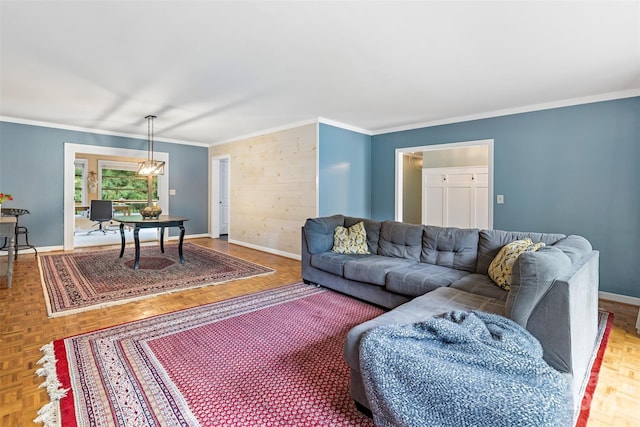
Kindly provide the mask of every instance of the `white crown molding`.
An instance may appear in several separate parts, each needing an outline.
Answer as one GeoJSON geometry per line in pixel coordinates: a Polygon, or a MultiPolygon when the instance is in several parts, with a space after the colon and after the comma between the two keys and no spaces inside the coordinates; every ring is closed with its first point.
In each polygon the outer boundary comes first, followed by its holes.
{"type": "Polygon", "coordinates": [[[372,136],[390,133],[417,129],[442,125],[457,123],[503,116],[565,107],[633,97],[640,96],[640,88],[630,90],[614,92],[584,97],[531,105],[464,116],[454,117],[421,123],[371,131],[372,136]]]}
{"type": "Polygon", "coordinates": [[[350,125],[322,117],[318,117],[318,122],[324,124],[343,129],[371,136],[373,135],[372,131],[362,128],[350,125]]]}
{"type": "MultiPolygon", "coordinates": [[[[4,116],[0,116],[0,122],[7,122],[21,124],[44,127],[66,130],[113,136],[139,139],[147,141],[148,135],[135,134],[120,132],[108,131],[99,129],[87,128],[62,124],[38,121],[17,118],[4,116]]],[[[158,138],[154,137],[154,142],[162,142],[175,144],[205,147],[209,147],[210,144],[198,142],[185,141],[170,139],[158,138]]]]}
{"type": "MultiPolygon", "coordinates": [[[[154,140],[168,143],[206,147],[230,143],[294,128],[316,123],[321,123],[371,136],[443,125],[517,114],[578,105],[640,96],[640,88],[606,93],[584,97],[561,100],[547,103],[536,104],[457,117],[446,118],[432,121],[375,130],[370,130],[321,117],[283,125],[258,131],[212,143],[207,143],[158,138],[154,140]]],[[[4,116],[0,116],[0,121],[69,130],[124,137],[146,140],[147,136],[66,125],[22,119],[4,116]]]]}

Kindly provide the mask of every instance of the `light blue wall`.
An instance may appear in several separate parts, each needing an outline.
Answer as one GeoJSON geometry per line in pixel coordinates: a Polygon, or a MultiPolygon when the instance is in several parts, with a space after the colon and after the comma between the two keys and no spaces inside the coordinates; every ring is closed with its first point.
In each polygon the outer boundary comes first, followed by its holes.
{"type": "Polygon", "coordinates": [[[370,182],[371,172],[371,137],[360,133],[320,123],[319,128],[319,216],[325,216],[339,213],[350,216],[367,218],[371,216],[371,187],[370,182]]]}
{"type": "Polygon", "coordinates": [[[494,205],[494,228],[509,230],[555,232],[584,235],[601,252],[600,275],[601,290],[640,298],[640,97],[594,103],[379,135],[372,137],[372,187],[374,191],[371,207],[372,217],[379,220],[394,218],[394,152],[396,148],[485,139],[494,139],[494,172],[495,194],[505,195],[505,205],[494,205]]]}
{"type": "MultiPolygon", "coordinates": [[[[31,214],[20,218],[20,222],[29,228],[29,241],[36,246],[63,246],[63,222],[64,142],[141,150],[147,151],[147,140],[120,137],[5,122],[0,122],[0,191],[13,193],[15,200],[7,203],[6,207],[16,207],[28,209],[31,214]]],[[[208,233],[208,148],[157,142],[153,145],[156,152],[169,152],[169,188],[176,189],[176,196],[170,196],[169,207],[171,213],[189,218],[185,225],[187,235],[208,233]]],[[[171,235],[176,235],[178,230],[170,230],[171,235]]]]}

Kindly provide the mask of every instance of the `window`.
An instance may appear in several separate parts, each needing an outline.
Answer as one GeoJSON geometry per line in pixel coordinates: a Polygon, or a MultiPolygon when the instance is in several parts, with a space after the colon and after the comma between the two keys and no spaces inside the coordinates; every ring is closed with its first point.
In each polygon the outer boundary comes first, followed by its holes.
{"type": "Polygon", "coordinates": [[[87,159],[77,159],[74,161],[75,171],[75,180],[74,193],[74,204],[86,206],[88,204],[87,199],[87,159]]]}
{"type": "MultiPolygon", "coordinates": [[[[135,213],[147,205],[148,199],[148,183],[147,177],[136,176],[136,173],[138,164],[133,162],[98,161],[100,177],[100,191],[99,198],[103,200],[112,200],[118,203],[125,203],[130,206],[131,213],[135,213]]],[[[157,187],[158,183],[157,176],[152,178],[152,201],[158,202],[157,187]]]]}

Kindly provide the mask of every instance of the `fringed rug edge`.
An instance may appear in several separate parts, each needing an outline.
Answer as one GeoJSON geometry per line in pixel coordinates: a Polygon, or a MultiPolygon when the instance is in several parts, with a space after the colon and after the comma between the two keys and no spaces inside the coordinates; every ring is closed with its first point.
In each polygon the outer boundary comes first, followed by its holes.
{"type": "Polygon", "coordinates": [[[43,382],[38,388],[45,388],[49,396],[49,401],[37,412],[38,416],[33,421],[36,423],[42,423],[46,427],[60,427],[61,423],[60,400],[66,396],[69,389],[63,389],[57,374],[57,359],[55,355],[54,343],[50,342],[40,348],[44,356],[36,363],[43,366],[36,370],[36,375],[44,378],[43,382]]]}

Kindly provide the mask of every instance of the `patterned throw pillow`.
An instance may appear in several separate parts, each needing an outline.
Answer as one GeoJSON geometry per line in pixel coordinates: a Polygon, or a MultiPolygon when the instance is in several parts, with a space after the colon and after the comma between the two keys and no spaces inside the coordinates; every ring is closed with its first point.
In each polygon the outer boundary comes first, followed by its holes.
{"type": "Polygon", "coordinates": [[[332,249],[332,252],[343,254],[369,254],[369,253],[364,222],[361,221],[350,227],[348,229],[342,226],[337,226],[334,232],[334,245],[332,249]]]}
{"type": "Polygon", "coordinates": [[[526,239],[513,241],[503,247],[492,261],[488,269],[489,276],[500,288],[509,291],[511,282],[511,277],[513,266],[520,255],[527,251],[537,251],[540,247],[544,246],[544,242],[534,243],[531,239],[527,238],[526,239]]]}

